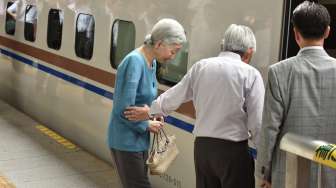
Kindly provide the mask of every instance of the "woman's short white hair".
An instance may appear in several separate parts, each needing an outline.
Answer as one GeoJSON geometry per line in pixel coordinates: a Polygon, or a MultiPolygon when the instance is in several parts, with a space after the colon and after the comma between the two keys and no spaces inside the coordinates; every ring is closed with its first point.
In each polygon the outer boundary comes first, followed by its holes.
{"type": "Polygon", "coordinates": [[[242,25],[231,24],[226,31],[222,42],[222,51],[229,51],[236,52],[242,54],[244,54],[250,48],[252,48],[255,53],[256,49],[256,40],[252,30],[249,27],[242,25]]]}
{"type": "Polygon", "coordinates": [[[173,19],[166,18],[160,20],[154,25],[152,29],[151,34],[147,35],[144,42],[147,45],[153,45],[158,41],[162,41],[167,44],[181,44],[186,42],[186,37],[185,32],[183,27],[180,23],[173,19]]]}

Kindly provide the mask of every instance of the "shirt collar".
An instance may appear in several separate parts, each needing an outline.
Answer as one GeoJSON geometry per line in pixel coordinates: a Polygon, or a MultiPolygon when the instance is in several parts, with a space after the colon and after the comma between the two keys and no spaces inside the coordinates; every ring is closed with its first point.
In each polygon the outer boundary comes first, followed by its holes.
{"type": "Polygon", "coordinates": [[[298,53],[298,55],[315,55],[313,54],[318,55],[325,55],[329,56],[322,46],[307,46],[309,47],[305,47],[301,49],[300,50],[298,53]]]}
{"type": "Polygon", "coordinates": [[[233,52],[227,51],[223,51],[225,52],[220,52],[219,57],[223,57],[223,56],[232,58],[233,59],[240,60],[241,62],[241,56],[238,54],[233,52]]]}
{"type": "Polygon", "coordinates": [[[321,50],[325,49],[321,46],[308,46],[303,48],[302,49],[301,47],[300,52],[313,49],[314,50],[321,50]]]}

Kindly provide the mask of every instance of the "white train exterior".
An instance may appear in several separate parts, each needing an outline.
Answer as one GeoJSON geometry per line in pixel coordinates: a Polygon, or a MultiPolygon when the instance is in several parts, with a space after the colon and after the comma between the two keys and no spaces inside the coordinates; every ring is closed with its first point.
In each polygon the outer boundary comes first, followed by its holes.
{"type": "MultiPolygon", "coordinates": [[[[135,32],[135,47],[141,45],[145,36],[160,18],[173,18],[179,21],[185,28],[188,40],[188,46],[185,52],[188,58],[188,62],[183,62],[188,69],[199,59],[219,55],[221,39],[227,26],[233,23],[248,25],[253,29],[257,40],[257,52],[254,56],[251,64],[261,72],[265,80],[268,66],[278,61],[283,54],[284,38],[288,24],[284,19],[291,1],[285,0],[174,0],[166,1],[154,0],[19,0],[16,13],[15,33],[9,35],[7,30],[6,9],[14,1],[0,0],[0,97],[12,105],[94,154],[107,161],[111,161],[110,153],[107,143],[107,129],[112,108],[114,79],[116,71],[111,65],[111,39],[113,23],[117,20],[123,20],[134,24],[135,32]],[[78,18],[80,14],[90,15],[94,18],[93,49],[91,58],[80,58],[75,52],[76,35],[78,28],[78,18]],[[60,10],[64,14],[60,49],[51,49],[47,42],[48,19],[51,9],[60,10]],[[28,4],[35,6],[37,12],[35,41],[29,41],[24,35],[27,8],[28,4]]],[[[195,187],[195,177],[193,159],[193,137],[191,133],[194,120],[190,104],[183,109],[175,112],[168,118],[169,122],[166,127],[168,132],[176,135],[180,154],[164,176],[151,176],[151,181],[154,187],[167,188],[190,188],[195,187]]],[[[161,83],[158,88],[163,91],[170,87],[161,83]]]]}

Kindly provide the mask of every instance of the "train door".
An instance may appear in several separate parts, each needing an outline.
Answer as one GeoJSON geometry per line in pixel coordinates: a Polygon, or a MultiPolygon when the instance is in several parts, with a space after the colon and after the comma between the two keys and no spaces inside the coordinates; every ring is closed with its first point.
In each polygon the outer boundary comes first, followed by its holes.
{"type": "Polygon", "coordinates": [[[331,25],[330,23],[331,31],[329,36],[327,39],[324,44],[324,47],[330,56],[334,56],[332,57],[336,58],[336,20],[336,1],[334,0],[320,0],[319,2],[325,6],[328,10],[330,14],[331,18],[331,25]]]}
{"type": "MultiPolygon", "coordinates": [[[[284,15],[282,35],[282,43],[280,55],[281,60],[294,56],[298,53],[299,49],[299,48],[295,41],[293,29],[293,25],[291,23],[291,19],[292,13],[296,6],[303,2],[305,0],[286,0],[285,3],[284,10],[284,15]]],[[[325,42],[324,47],[329,54],[330,55],[334,57],[336,57],[336,42],[335,44],[336,36],[336,1],[332,0],[314,0],[314,2],[318,2],[324,5],[328,10],[331,16],[331,25],[330,23],[331,30],[330,34],[328,38],[325,42]]]]}

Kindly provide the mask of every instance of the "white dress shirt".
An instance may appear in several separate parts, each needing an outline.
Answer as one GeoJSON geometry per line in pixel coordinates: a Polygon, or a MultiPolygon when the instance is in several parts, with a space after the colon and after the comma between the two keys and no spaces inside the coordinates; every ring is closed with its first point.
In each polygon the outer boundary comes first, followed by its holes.
{"type": "Polygon", "coordinates": [[[308,47],[304,47],[299,50],[299,53],[303,51],[313,49],[319,50],[323,50],[325,49],[321,46],[306,46],[308,47]]]}
{"type": "Polygon", "coordinates": [[[150,113],[155,114],[167,115],[176,109],[183,103],[192,100],[196,111],[196,120],[193,134],[198,137],[210,137],[234,141],[248,140],[250,131],[252,140],[255,144],[261,126],[264,94],[264,87],[263,80],[259,72],[253,67],[243,62],[238,54],[230,52],[221,52],[219,57],[215,57],[201,60],[195,64],[191,68],[180,82],[162,94],[152,103],[150,113]]]}

